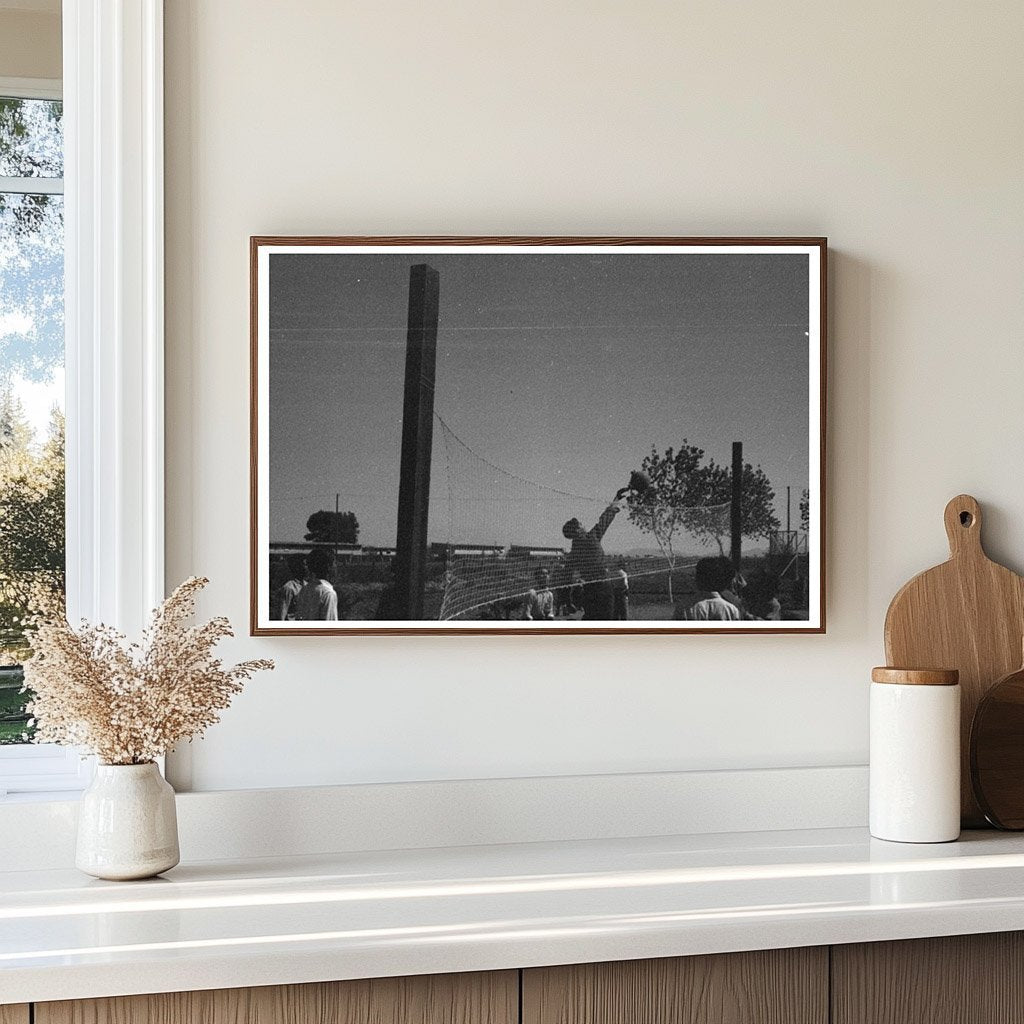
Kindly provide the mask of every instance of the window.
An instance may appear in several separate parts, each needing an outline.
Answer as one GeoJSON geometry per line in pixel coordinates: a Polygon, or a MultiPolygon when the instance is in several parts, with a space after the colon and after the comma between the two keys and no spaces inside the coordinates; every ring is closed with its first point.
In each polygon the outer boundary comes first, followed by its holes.
{"type": "Polygon", "coordinates": [[[20,744],[31,737],[31,725],[25,712],[20,663],[30,651],[30,639],[25,630],[26,617],[40,607],[62,604],[64,595],[64,392],[63,261],[64,239],[62,101],[0,94],[0,745],[20,744]]]}
{"type": "Polygon", "coordinates": [[[20,664],[31,651],[31,640],[25,628],[26,617],[37,609],[63,606],[65,584],[64,429],[64,271],[63,105],[53,84],[31,83],[12,89],[0,81],[0,769],[5,787],[27,788],[24,777],[52,776],[55,768],[68,786],[80,775],[69,754],[49,746],[30,746],[32,730],[20,664]]]}

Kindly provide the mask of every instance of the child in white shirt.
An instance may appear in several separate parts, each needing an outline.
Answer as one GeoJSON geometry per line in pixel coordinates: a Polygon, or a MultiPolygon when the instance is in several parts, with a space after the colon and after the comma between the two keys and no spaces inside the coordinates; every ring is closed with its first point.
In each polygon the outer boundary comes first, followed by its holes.
{"type": "Polygon", "coordinates": [[[730,561],[723,557],[700,559],[695,568],[695,580],[698,592],[689,605],[677,604],[673,619],[693,621],[738,621],[742,619],[742,615],[738,607],[721,596],[721,591],[728,589],[735,574],[735,570],[730,561]]]}
{"type": "Polygon", "coordinates": [[[544,568],[539,568],[534,572],[535,587],[528,591],[524,609],[524,620],[554,620],[554,596],[549,584],[549,571],[544,568]]]}

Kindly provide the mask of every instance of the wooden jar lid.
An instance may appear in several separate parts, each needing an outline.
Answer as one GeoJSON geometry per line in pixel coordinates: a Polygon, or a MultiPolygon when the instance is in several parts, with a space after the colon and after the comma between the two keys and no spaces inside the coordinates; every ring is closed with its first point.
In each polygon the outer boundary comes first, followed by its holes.
{"type": "Polygon", "coordinates": [[[918,685],[937,685],[942,686],[957,685],[959,681],[959,672],[955,669],[926,668],[912,669],[905,669],[889,667],[874,667],[871,676],[873,682],[887,684],[918,685]]]}

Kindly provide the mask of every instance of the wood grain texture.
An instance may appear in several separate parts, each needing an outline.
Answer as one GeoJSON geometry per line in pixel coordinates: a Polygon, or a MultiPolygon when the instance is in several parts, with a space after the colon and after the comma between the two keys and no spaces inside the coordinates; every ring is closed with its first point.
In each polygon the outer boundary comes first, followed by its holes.
{"type": "Polygon", "coordinates": [[[1010,1024],[1024,1020],[1024,933],[997,933],[989,934],[836,946],[832,947],[832,1024],[1010,1024]]]}
{"type": "Polygon", "coordinates": [[[523,973],[523,1024],[826,1024],[828,1017],[828,948],[817,947],[530,969],[523,973]]]}
{"type": "Polygon", "coordinates": [[[991,823],[1001,828],[1015,830],[1024,829],[1024,667],[1010,674],[992,686],[980,701],[972,724],[970,746],[970,766],[973,791],[980,808],[991,823]]]}
{"type": "Polygon", "coordinates": [[[925,668],[911,669],[902,669],[887,667],[876,667],[872,669],[871,678],[873,682],[889,685],[956,685],[959,677],[958,671],[954,669],[929,669],[925,668]]]}
{"type": "Polygon", "coordinates": [[[0,1006],[0,1024],[28,1024],[30,1017],[29,1008],[27,1004],[12,1005],[0,1006]]]}
{"type": "Polygon", "coordinates": [[[164,994],[36,1004],[35,1024],[518,1024],[518,971],[442,975],[164,994]]]}
{"type": "Polygon", "coordinates": [[[977,706],[990,685],[1020,666],[1021,641],[1024,634],[1024,578],[987,558],[982,547],[982,512],[976,500],[968,495],[958,495],[947,504],[943,518],[950,547],[950,560],[913,577],[893,598],[885,620],[885,646],[888,665],[902,669],[937,665],[959,669],[962,694],[961,731],[961,816],[964,827],[977,827],[987,824],[973,793],[970,775],[970,729],[977,706]]]}

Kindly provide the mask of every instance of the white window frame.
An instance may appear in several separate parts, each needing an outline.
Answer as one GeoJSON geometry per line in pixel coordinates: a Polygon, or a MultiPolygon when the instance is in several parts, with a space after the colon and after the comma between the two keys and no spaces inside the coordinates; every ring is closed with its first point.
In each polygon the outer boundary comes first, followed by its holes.
{"type": "MultiPolygon", "coordinates": [[[[0,745],[0,797],[6,792],[46,792],[52,790],[76,790],[85,785],[92,767],[73,751],[50,744],[0,745]]],[[[11,97],[23,99],[62,100],[62,85],[61,80],[0,77],[0,97],[11,97]]],[[[63,194],[64,179],[51,178],[29,179],[0,177],[0,192],[63,194]]]]}
{"type": "MultiPolygon", "coordinates": [[[[163,198],[163,0],[63,0],[63,83],[19,79],[22,88],[50,89],[49,99],[63,94],[65,142],[66,529],[68,617],[107,622],[132,635],[138,635],[149,611],[164,597],[163,198]]],[[[85,787],[93,767],[74,752],[51,746],[13,746],[0,751],[0,793],[60,793],[85,787]]]]}
{"type": "Polygon", "coordinates": [[[0,95],[10,98],[56,100],[62,100],[63,96],[62,80],[56,79],[0,76],[0,95]]]}

